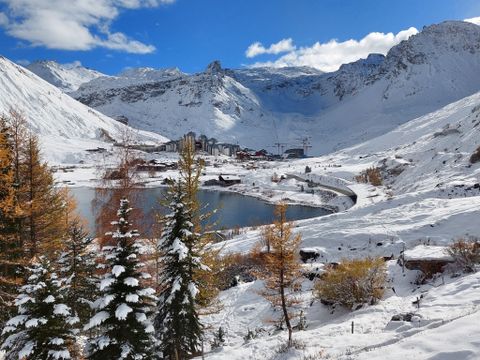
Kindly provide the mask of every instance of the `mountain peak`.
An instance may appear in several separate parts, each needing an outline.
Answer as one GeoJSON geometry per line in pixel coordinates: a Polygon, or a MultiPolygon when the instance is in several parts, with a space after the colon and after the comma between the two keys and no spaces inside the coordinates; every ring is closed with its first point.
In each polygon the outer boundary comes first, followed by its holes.
{"type": "Polygon", "coordinates": [[[77,90],[81,85],[94,79],[105,75],[97,71],[86,68],[78,61],[72,62],[73,63],[61,64],[52,60],[38,60],[25,67],[44,80],[56,86],[65,92],[71,92],[77,90]]]}
{"type": "Polygon", "coordinates": [[[223,71],[221,64],[222,63],[218,60],[214,60],[207,66],[206,73],[214,75],[215,74],[222,73],[223,71]]]}

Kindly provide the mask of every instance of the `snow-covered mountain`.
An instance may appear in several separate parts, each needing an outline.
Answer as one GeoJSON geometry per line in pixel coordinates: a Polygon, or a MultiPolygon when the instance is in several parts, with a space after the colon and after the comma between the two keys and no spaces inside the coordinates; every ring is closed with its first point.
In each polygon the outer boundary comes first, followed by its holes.
{"type": "Polygon", "coordinates": [[[202,73],[187,75],[175,69],[162,70],[144,69],[133,69],[116,77],[95,79],[82,85],[72,95],[80,101],[112,117],[126,117],[131,125],[147,130],[154,131],[176,138],[191,130],[215,137],[222,141],[238,142],[243,145],[272,150],[275,142],[287,143],[291,146],[299,146],[298,138],[311,136],[312,154],[326,153],[358,143],[382,134],[407,121],[435,110],[451,102],[472,94],[480,89],[480,78],[473,75],[480,71],[480,26],[458,21],[450,21],[427,27],[421,32],[391,49],[386,56],[372,54],[366,59],[344,65],[337,72],[325,73],[309,68],[286,68],[282,69],[260,68],[233,70],[223,69],[216,60],[202,73]]]}
{"type": "Polygon", "coordinates": [[[51,60],[45,61],[37,61],[32,63],[27,66],[29,70],[46,81],[66,92],[71,92],[77,90],[81,84],[88,82],[96,78],[101,77],[106,75],[94,70],[83,67],[79,62],[76,62],[68,64],[60,64],[51,60]]]}
{"type": "Polygon", "coordinates": [[[8,114],[11,109],[21,113],[26,119],[31,130],[40,137],[46,158],[58,162],[69,161],[76,162],[82,154],[85,154],[84,150],[98,146],[105,147],[111,146],[113,140],[121,141],[126,131],[131,132],[137,141],[146,141],[163,142],[168,140],[161,135],[135,130],[94,110],[75,100],[56,87],[48,83],[28,70],[10,61],[4,57],[0,57],[0,114],[8,114]]]}

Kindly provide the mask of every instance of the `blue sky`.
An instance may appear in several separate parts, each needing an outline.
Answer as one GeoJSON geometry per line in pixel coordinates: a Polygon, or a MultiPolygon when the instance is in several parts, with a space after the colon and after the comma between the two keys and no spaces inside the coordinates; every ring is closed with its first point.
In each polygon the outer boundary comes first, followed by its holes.
{"type": "Polygon", "coordinates": [[[0,32],[1,54],[15,61],[24,62],[40,59],[53,59],[63,63],[79,61],[85,66],[113,75],[127,67],[147,66],[154,67],[177,67],[186,72],[202,71],[213,59],[219,59],[223,66],[235,68],[254,64],[315,66],[326,71],[333,71],[340,63],[352,61],[372,51],[385,52],[393,45],[426,25],[450,19],[461,20],[480,16],[480,1],[475,0],[294,0],[58,0],[0,0],[0,32]],[[356,41],[346,43],[350,38],[356,41]]]}

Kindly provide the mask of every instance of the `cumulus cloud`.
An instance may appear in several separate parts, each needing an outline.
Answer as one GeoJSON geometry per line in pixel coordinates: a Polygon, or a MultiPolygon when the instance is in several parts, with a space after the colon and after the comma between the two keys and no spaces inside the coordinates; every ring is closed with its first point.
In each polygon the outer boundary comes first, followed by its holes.
{"type": "Polygon", "coordinates": [[[335,71],[343,64],[355,61],[366,57],[372,53],[377,53],[386,54],[390,48],[402,41],[419,32],[416,28],[412,27],[396,34],[375,32],[370,33],[360,40],[351,39],[346,41],[340,42],[336,40],[331,40],[325,43],[318,42],[309,47],[305,47],[295,48],[277,59],[272,61],[264,62],[258,62],[252,65],[253,67],[266,66],[278,67],[293,66],[308,66],[316,68],[326,72],[335,71]]]}
{"type": "Polygon", "coordinates": [[[477,25],[480,25],[480,17],[476,17],[472,18],[469,18],[464,20],[465,22],[469,22],[477,25]]]}
{"type": "Polygon", "coordinates": [[[245,54],[248,58],[252,58],[264,54],[278,54],[288,52],[295,50],[295,47],[291,38],[287,39],[283,39],[276,43],[272,44],[266,49],[260,42],[256,42],[250,45],[246,51],[245,54]]]}
{"type": "Polygon", "coordinates": [[[28,42],[34,46],[42,46],[53,49],[72,50],[89,50],[96,47],[101,47],[133,53],[145,54],[154,51],[155,47],[130,38],[126,34],[118,32],[110,32],[110,24],[119,14],[122,9],[135,9],[145,7],[154,7],[164,4],[171,3],[175,0],[77,0],[73,1],[57,0],[0,0],[0,3],[6,4],[6,11],[0,14],[0,26],[4,27],[9,35],[28,42]]]}

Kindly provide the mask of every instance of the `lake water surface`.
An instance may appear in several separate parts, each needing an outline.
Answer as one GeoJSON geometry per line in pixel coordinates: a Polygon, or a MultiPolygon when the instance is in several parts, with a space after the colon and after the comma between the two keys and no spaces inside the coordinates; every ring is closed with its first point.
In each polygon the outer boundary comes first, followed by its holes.
{"type": "MultiPolygon", "coordinates": [[[[207,190],[199,190],[198,196],[201,204],[206,207],[207,212],[217,208],[218,210],[209,220],[210,223],[216,222],[216,229],[233,228],[237,226],[242,227],[268,224],[273,222],[274,218],[274,205],[253,197],[243,195],[231,192],[207,190]]],[[[70,188],[70,190],[77,200],[79,212],[89,221],[90,231],[94,234],[94,226],[95,212],[92,206],[92,201],[95,197],[95,190],[91,188],[81,188],[70,188]]],[[[141,189],[142,209],[145,214],[151,213],[152,210],[157,209],[164,213],[165,211],[159,204],[159,200],[165,198],[167,188],[162,187],[160,188],[149,188],[141,189]]],[[[331,213],[328,209],[297,205],[288,206],[287,213],[288,220],[296,220],[326,215],[331,213]]]]}

